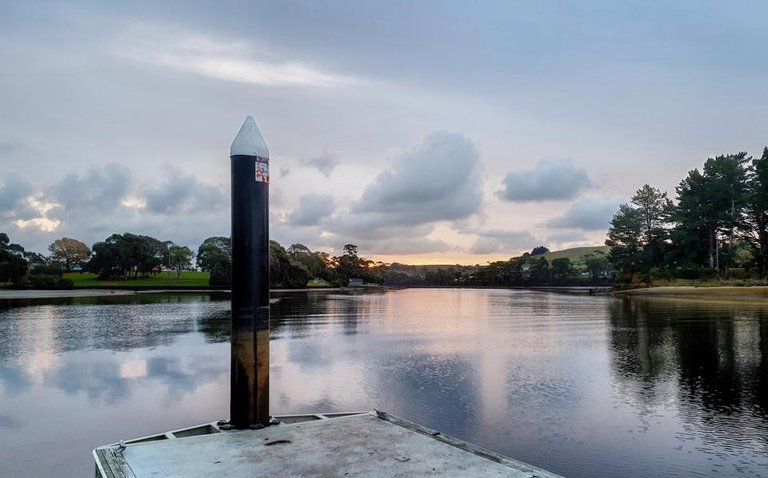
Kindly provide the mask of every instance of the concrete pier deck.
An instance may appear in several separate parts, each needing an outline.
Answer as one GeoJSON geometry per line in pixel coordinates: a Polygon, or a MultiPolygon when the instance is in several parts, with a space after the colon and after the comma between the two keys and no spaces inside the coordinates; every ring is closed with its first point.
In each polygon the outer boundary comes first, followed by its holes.
{"type": "Polygon", "coordinates": [[[485,477],[552,478],[559,476],[382,412],[365,412],[350,414],[305,415],[279,417],[281,424],[257,430],[223,431],[213,424],[156,435],[98,448],[94,452],[97,477],[113,478],[233,476],[340,477],[362,476],[379,477],[415,477],[430,476],[453,477],[481,476],[485,477]]]}

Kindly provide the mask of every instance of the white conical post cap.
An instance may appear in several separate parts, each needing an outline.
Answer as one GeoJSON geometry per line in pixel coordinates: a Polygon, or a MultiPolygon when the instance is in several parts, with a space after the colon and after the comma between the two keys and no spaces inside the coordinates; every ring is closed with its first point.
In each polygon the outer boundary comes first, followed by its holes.
{"type": "Polygon", "coordinates": [[[230,147],[230,156],[240,155],[251,156],[258,156],[264,158],[269,158],[269,152],[265,142],[252,116],[248,115],[230,147]]]}

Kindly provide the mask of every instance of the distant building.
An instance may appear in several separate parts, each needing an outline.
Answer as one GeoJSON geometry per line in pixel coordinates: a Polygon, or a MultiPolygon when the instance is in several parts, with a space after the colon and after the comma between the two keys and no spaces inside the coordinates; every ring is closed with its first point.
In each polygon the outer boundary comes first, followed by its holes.
{"type": "Polygon", "coordinates": [[[350,287],[364,287],[365,285],[364,280],[361,278],[350,278],[348,285],[350,287]]]}

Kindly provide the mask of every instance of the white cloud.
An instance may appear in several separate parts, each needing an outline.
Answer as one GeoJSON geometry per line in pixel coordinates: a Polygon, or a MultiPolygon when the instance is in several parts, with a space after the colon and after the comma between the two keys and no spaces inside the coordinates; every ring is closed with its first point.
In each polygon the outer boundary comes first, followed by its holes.
{"type": "Polygon", "coordinates": [[[258,53],[269,57],[267,52],[258,52],[254,46],[244,41],[222,41],[206,35],[168,26],[136,24],[129,28],[119,37],[115,47],[118,55],[140,63],[144,63],[216,79],[265,86],[282,86],[332,88],[353,85],[361,80],[349,76],[326,72],[308,63],[295,60],[274,60],[258,58],[258,53]]]}
{"type": "Polygon", "coordinates": [[[51,219],[44,217],[40,217],[27,220],[20,219],[15,221],[16,226],[22,229],[32,228],[36,228],[43,232],[55,232],[61,223],[58,219],[51,219]]]}

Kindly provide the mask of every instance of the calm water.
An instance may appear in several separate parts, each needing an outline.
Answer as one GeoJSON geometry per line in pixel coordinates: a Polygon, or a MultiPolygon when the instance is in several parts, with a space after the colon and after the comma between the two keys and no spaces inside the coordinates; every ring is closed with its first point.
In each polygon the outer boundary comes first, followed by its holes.
{"type": "MultiPolygon", "coordinates": [[[[627,300],[507,290],[455,290],[423,289],[350,296],[330,293],[285,293],[272,311],[271,407],[274,414],[379,408],[566,476],[767,476],[768,467],[768,307],[661,300],[627,300]]],[[[90,449],[103,444],[222,418],[228,414],[229,346],[228,299],[203,295],[146,295],[126,298],[72,299],[56,302],[0,303],[0,476],[93,476],[90,449]]]]}

